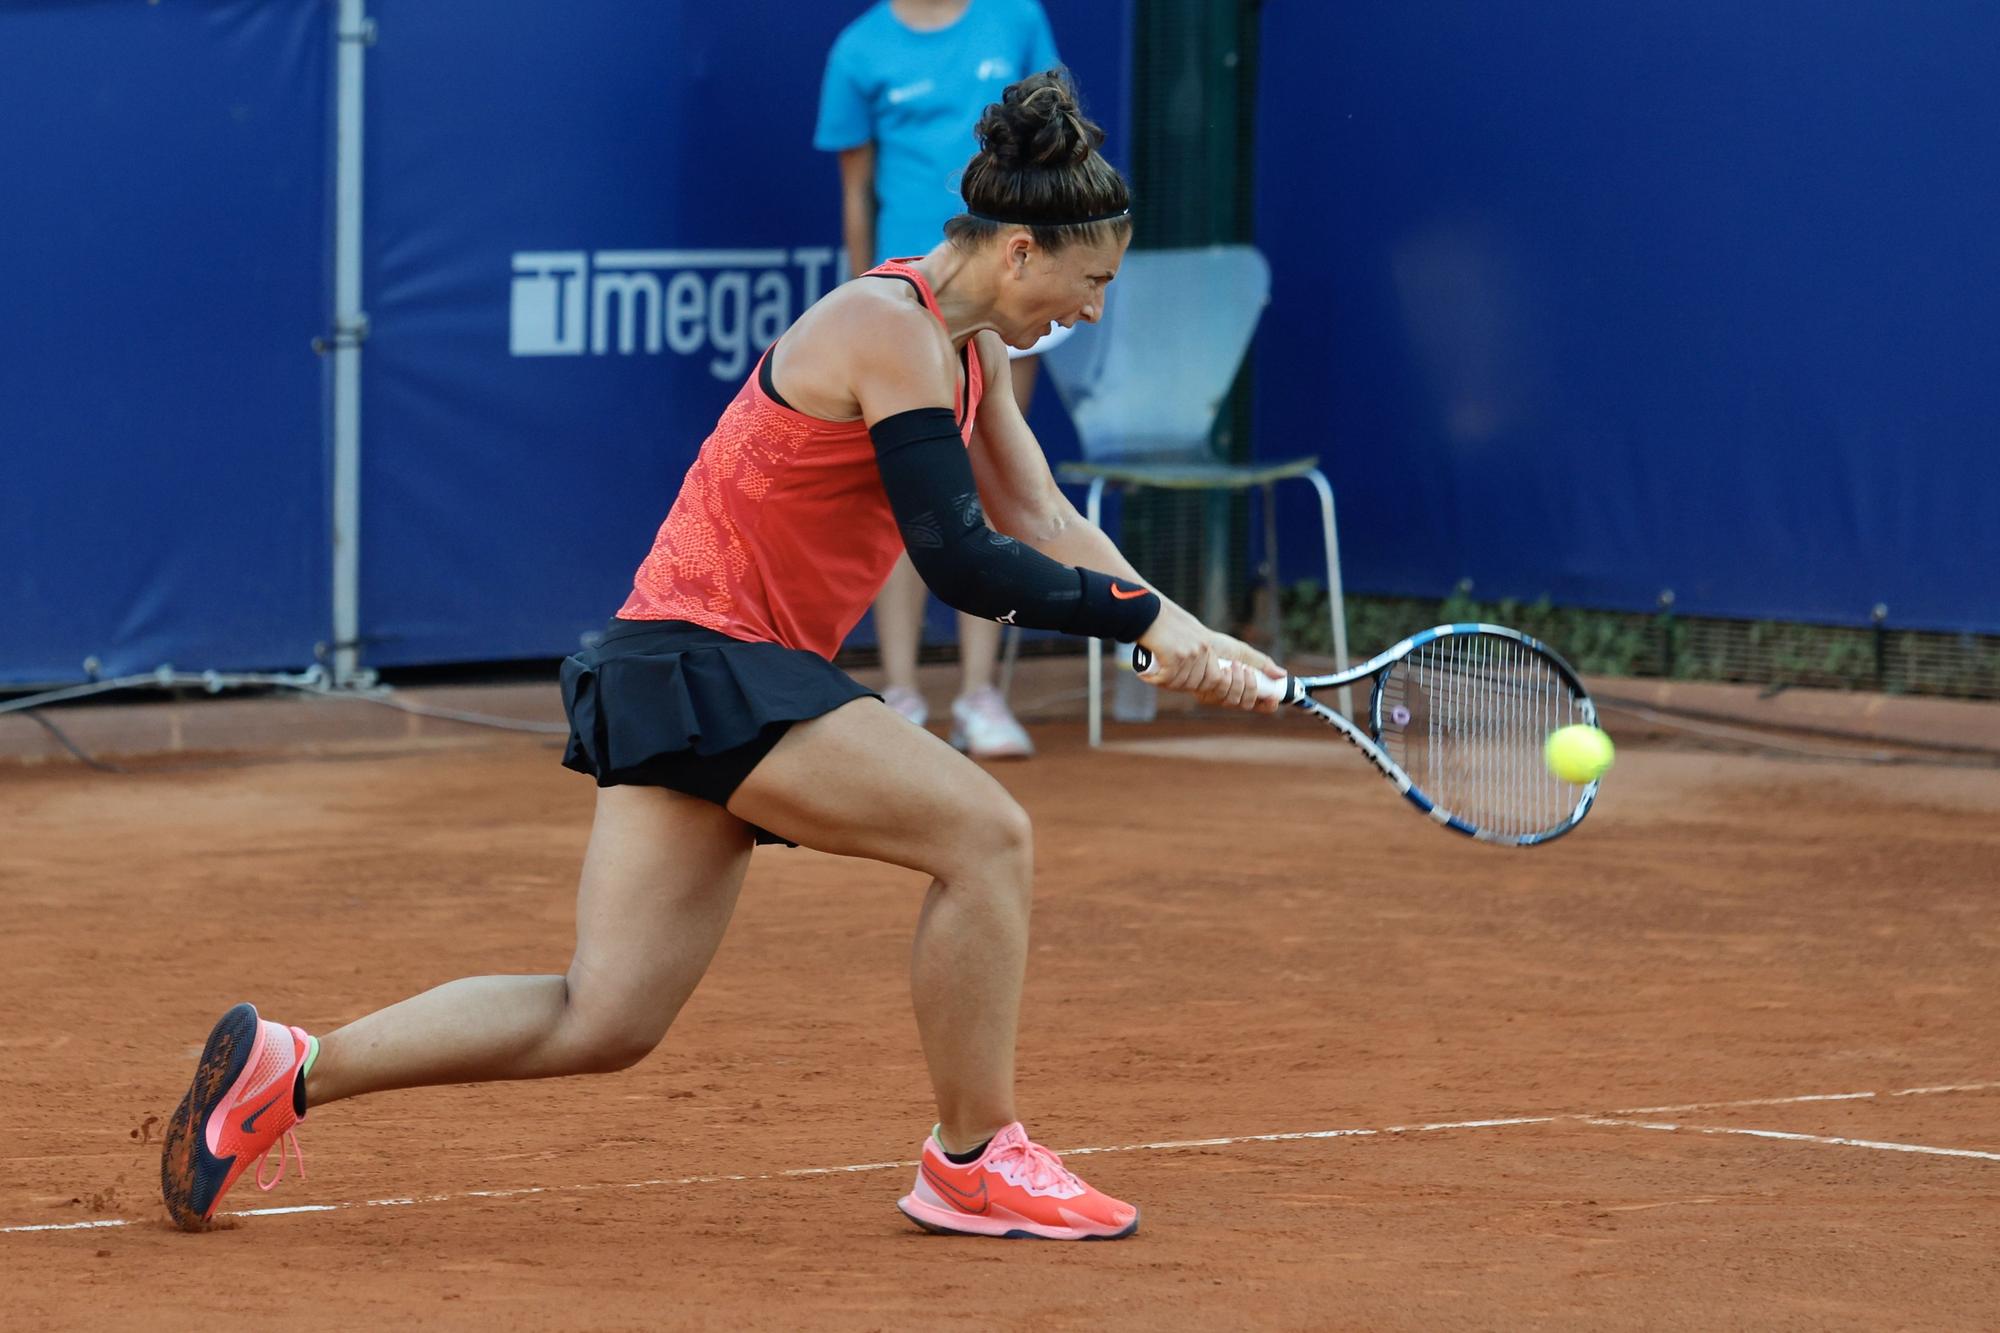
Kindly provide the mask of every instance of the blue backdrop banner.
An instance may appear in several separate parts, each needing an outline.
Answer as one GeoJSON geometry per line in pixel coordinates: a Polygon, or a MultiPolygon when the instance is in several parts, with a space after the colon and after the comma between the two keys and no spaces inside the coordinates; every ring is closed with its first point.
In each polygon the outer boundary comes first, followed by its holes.
{"type": "Polygon", "coordinates": [[[89,658],[108,676],[174,663],[188,669],[309,664],[329,622],[323,370],[310,345],[326,321],[329,8],[319,0],[151,5],[72,2],[0,5],[0,180],[7,182],[0,229],[0,685],[81,680],[89,658]]]}
{"type": "MultiPolygon", "coordinates": [[[[511,0],[478,9],[375,0],[376,41],[367,49],[363,301],[371,320],[362,358],[361,633],[365,666],[561,655],[617,608],[700,443],[762,348],[840,277],[837,164],[810,146],[823,60],[835,35],[863,2],[559,6],[511,0]]],[[[310,343],[329,325],[333,6],[320,0],[144,5],[78,0],[0,6],[0,50],[35,53],[0,78],[0,177],[16,184],[0,227],[0,287],[16,317],[0,321],[0,684],[143,670],[305,666],[330,636],[327,376],[310,343]]],[[[1128,1],[1045,0],[1063,50],[1113,137],[1122,121],[1128,1]]],[[[1051,393],[1033,415],[1059,458],[1075,445],[1051,393]]]]}
{"type": "MultiPolygon", "coordinates": [[[[1725,0],[1509,5],[1409,2],[1267,6],[1260,125],[1258,232],[1276,275],[1256,357],[1260,451],[1320,450],[1337,484],[1349,586],[1373,593],[1441,596],[1466,577],[1480,598],[1537,597],[1606,608],[1647,608],[1668,588],[1686,613],[1864,623],[1878,602],[1897,626],[1999,632],[2000,342],[1991,334],[2000,299],[2000,174],[1992,170],[1993,127],[2000,122],[2000,7],[1968,1],[1742,4],[1725,0]]],[[[1286,514],[1288,575],[1317,570],[1316,525],[1303,503],[1286,514]]]]}
{"type": "MultiPolygon", "coordinates": [[[[690,3],[585,8],[516,3],[482,6],[476,24],[452,6],[376,0],[379,40],[369,53],[365,292],[372,327],[364,358],[361,617],[365,661],[373,665],[543,656],[570,651],[617,609],[701,442],[762,351],[808,303],[842,279],[836,160],[810,146],[822,68],[835,34],[864,4],[690,3]]],[[[1124,85],[1124,5],[1048,0],[1054,30],[1095,111],[1116,126],[1124,85]]],[[[1051,393],[1034,418],[1066,449],[1066,426],[1051,393]]]]}

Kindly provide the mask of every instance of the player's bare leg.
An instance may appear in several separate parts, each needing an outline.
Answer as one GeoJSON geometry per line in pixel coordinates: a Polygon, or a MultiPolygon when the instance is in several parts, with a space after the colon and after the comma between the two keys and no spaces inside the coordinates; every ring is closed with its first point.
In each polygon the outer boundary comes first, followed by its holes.
{"type": "Polygon", "coordinates": [[[1013,1094],[1015,1038],[1025,966],[1033,841],[1024,811],[988,774],[928,734],[903,724],[885,705],[864,698],[793,729],[738,790],[730,807],[746,819],[823,850],[886,861],[929,872],[934,877],[923,902],[912,957],[912,987],[921,1039],[937,1097],[939,1128],[925,1138],[913,1186],[897,1205],[919,1227],[948,1234],[1080,1240],[1129,1236],[1139,1227],[1138,1209],[1091,1187],[1029,1136],[1015,1116],[1013,1094]]]}
{"type": "Polygon", "coordinates": [[[380,1010],[326,1035],[307,1082],[310,1106],[393,1088],[609,1071],[633,1065],[657,1045],[704,973],[730,920],[750,855],[753,834],[743,822],[710,802],[657,788],[620,786],[601,789],[579,886],[576,951],[566,975],[481,976],[454,981],[380,1010]]]}
{"type": "Polygon", "coordinates": [[[912,990],[921,1038],[937,1095],[942,1139],[955,1151],[975,1146],[1016,1119],[1013,1095],[1015,1037],[1025,968],[1032,871],[1032,835],[1025,812],[991,776],[930,734],[908,726],[879,702],[864,698],[794,728],[739,788],[729,806],[739,816],[819,850],[889,862],[934,876],[922,906],[912,956],[912,990]]]}

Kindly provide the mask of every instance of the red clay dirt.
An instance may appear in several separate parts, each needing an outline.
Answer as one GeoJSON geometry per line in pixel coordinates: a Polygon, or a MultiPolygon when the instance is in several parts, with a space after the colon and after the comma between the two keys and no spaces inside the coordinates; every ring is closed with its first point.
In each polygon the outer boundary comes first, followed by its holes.
{"type": "Polygon", "coordinates": [[[917,1233],[893,1208],[909,1169],[776,1174],[909,1160],[932,1118],[904,981],[919,876],[805,851],[759,850],[735,923],[707,980],[660,1051],[629,1073],[548,1083],[409,1091],[329,1107],[302,1126],[310,1175],[262,1196],[245,1179],[226,1207],[334,1205],[189,1236],[169,1229],[157,1196],[158,1124],[179,1098],[208,1025],[235,999],[317,1031],[465,973],[562,970],[592,790],[536,738],[327,763],[301,759],[102,775],[54,765],[0,771],[0,1228],[115,1220],[106,1228],[0,1232],[0,1323],[7,1327],[516,1328],[1357,1328],[1992,1328],[2000,1311],[2000,771],[1796,762],[1626,743],[1598,810],[1573,837],[1531,853],[1483,848],[1428,826],[1347,749],[1300,718],[1119,729],[1120,749],[1091,754],[1073,724],[1036,728],[1041,758],[997,769],[1039,830],[1036,934],[1021,1045],[1021,1110],[1040,1139],[1065,1150],[1504,1119],[1527,1123],[1106,1151],[1069,1163],[1145,1211],[1137,1238],[1099,1246],[962,1241],[917,1233]],[[1872,1097],[1610,1115],[1638,1108],[1855,1093],[1872,1097]]]}

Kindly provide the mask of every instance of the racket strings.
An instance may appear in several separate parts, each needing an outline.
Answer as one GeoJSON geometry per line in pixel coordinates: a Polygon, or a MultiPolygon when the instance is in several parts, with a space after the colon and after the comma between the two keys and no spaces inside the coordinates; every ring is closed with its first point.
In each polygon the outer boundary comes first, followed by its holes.
{"type": "Polygon", "coordinates": [[[1488,832],[1514,838],[1549,831],[1569,821],[1584,789],[1554,776],[1546,767],[1542,748],[1551,730],[1585,720],[1575,688],[1539,652],[1509,639],[1484,634],[1458,634],[1420,646],[1390,670],[1382,685],[1385,748],[1437,807],[1488,832]]]}

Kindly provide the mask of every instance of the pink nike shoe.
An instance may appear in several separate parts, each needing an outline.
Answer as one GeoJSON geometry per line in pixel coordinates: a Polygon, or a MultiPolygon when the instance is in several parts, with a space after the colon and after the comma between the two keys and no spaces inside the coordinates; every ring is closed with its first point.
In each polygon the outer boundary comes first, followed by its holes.
{"type": "Polygon", "coordinates": [[[220,1201],[251,1161],[258,1161],[257,1184],[266,1191],[285,1176],[287,1147],[297,1157],[300,1179],[305,1177],[304,1160],[294,1130],[304,1114],[297,1104],[299,1075],[317,1057],[318,1041],[301,1029],[261,1020],[253,1005],[237,1004],[216,1023],[203,1049],[192,1084],[167,1124],[162,1149],[162,1193],[173,1222],[183,1230],[202,1231],[212,1220],[220,1201]],[[278,1169],[267,1183],[263,1164],[275,1148],[278,1154],[278,1169]]]}
{"type": "Polygon", "coordinates": [[[921,1228],[935,1233],[1061,1240],[1118,1239],[1135,1233],[1139,1223],[1138,1209],[1092,1188],[1063,1166],[1059,1155],[1031,1141],[1018,1121],[999,1131],[974,1162],[962,1165],[949,1161],[933,1133],[924,1143],[915,1187],[897,1206],[921,1228]]]}

